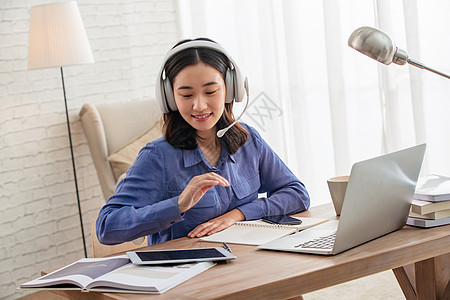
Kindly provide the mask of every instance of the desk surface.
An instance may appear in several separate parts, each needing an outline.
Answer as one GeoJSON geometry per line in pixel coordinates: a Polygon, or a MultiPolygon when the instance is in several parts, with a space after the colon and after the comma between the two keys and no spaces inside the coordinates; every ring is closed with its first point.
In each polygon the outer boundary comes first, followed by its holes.
{"type": "MultiPolygon", "coordinates": [[[[330,286],[386,270],[399,268],[407,265],[444,255],[448,260],[450,248],[450,225],[433,228],[423,229],[407,226],[397,231],[334,256],[324,256],[272,251],[260,250],[254,246],[231,244],[229,246],[238,258],[226,264],[218,265],[203,273],[185,282],[161,295],[154,296],[159,299],[278,299],[292,297],[330,286]]],[[[147,247],[141,249],[167,249],[211,247],[221,244],[201,241],[198,239],[182,238],[147,247]]],[[[311,208],[308,212],[303,212],[298,216],[323,217],[333,219],[335,215],[331,203],[311,208]]],[[[143,295],[109,293],[102,295],[107,299],[138,299],[143,295]]],[[[444,280],[448,282],[449,273],[448,268],[444,280]]]]}

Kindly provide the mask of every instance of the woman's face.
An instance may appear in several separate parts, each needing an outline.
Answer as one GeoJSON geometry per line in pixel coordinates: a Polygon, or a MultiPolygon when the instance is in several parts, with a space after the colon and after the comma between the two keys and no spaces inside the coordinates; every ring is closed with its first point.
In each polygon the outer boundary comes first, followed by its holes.
{"type": "Polygon", "coordinates": [[[220,118],[224,110],[226,89],[224,81],[220,72],[214,68],[200,61],[198,64],[185,67],[175,76],[173,84],[174,96],[177,107],[181,115],[191,126],[197,130],[197,134],[202,137],[206,137],[210,134],[216,134],[216,123],[220,118]]]}

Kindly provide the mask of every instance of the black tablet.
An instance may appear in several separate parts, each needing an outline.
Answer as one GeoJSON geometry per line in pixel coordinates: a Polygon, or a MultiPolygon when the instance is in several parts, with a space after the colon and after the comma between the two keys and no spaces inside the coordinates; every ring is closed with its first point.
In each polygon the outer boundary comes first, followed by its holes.
{"type": "Polygon", "coordinates": [[[134,264],[163,264],[184,263],[204,261],[217,261],[234,259],[237,257],[220,246],[215,248],[182,249],[178,250],[160,250],[138,251],[132,251],[126,253],[134,264]]]}

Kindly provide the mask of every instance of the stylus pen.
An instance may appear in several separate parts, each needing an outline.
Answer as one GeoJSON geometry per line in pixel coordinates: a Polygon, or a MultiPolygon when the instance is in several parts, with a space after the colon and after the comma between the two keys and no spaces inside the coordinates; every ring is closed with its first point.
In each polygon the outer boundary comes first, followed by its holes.
{"type": "Polygon", "coordinates": [[[223,242],[223,246],[225,249],[231,253],[232,253],[232,251],[229,247],[225,242],[223,242]]]}

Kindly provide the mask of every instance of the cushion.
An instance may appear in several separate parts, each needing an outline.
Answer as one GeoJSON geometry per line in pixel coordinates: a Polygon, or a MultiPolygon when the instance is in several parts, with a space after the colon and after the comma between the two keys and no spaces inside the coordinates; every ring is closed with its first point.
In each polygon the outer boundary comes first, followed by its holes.
{"type": "Polygon", "coordinates": [[[140,150],[148,143],[162,136],[162,122],[158,121],[153,127],[141,135],[134,139],[126,145],[115,152],[108,157],[108,161],[110,162],[116,179],[118,179],[122,174],[126,172],[133,163],[137,156],[140,150]]]}

